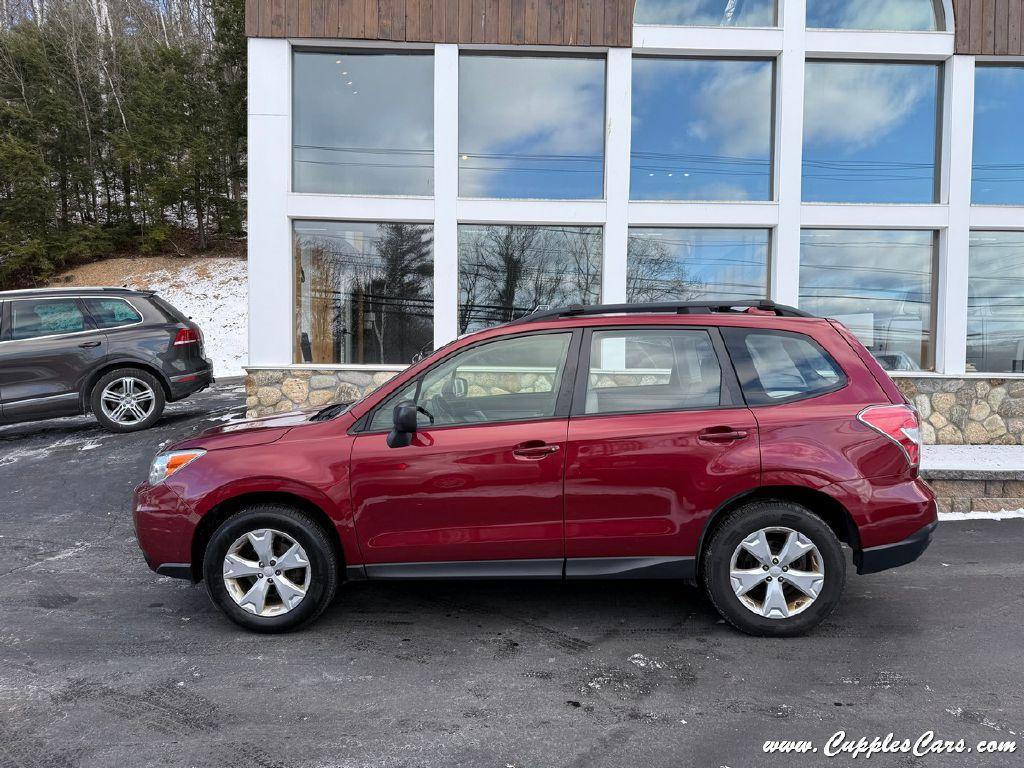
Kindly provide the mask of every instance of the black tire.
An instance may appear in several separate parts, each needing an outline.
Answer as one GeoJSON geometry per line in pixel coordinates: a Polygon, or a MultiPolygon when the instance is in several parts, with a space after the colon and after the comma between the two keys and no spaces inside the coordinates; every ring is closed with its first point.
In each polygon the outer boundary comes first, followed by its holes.
{"type": "Polygon", "coordinates": [[[123,433],[139,431],[149,428],[162,416],[166,402],[165,394],[161,382],[149,372],[138,368],[126,367],[110,371],[102,376],[93,386],[89,396],[90,408],[98,423],[106,430],[117,433],[123,433]],[[153,404],[152,410],[142,419],[133,423],[125,423],[114,420],[104,412],[103,405],[101,401],[102,395],[107,386],[119,379],[131,378],[143,383],[152,392],[153,404]]]}
{"type": "MultiPolygon", "coordinates": [[[[842,595],[846,577],[846,560],[839,541],[829,526],[820,518],[799,504],[778,500],[767,500],[753,502],[728,513],[706,545],[702,557],[701,578],[704,588],[712,603],[725,620],[744,633],[765,637],[788,637],[804,634],[820,624],[834,610],[842,595]],[[817,548],[823,565],[824,583],[811,603],[787,618],[766,617],[749,609],[732,588],[730,574],[732,557],[742,542],[762,529],[774,527],[787,528],[806,536],[817,548]]],[[[801,596],[792,584],[784,588],[788,595],[801,596]]],[[[752,589],[749,594],[756,603],[757,591],[752,589]]]]}
{"type": "Polygon", "coordinates": [[[263,633],[278,633],[294,630],[315,620],[333,600],[338,585],[339,557],[329,537],[320,524],[303,512],[284,505],[262,504],[249,507],[231,516],[216,529],[207,545],[203,560],[203,573],[208,592],[214,604],[233,622],[251,631],[263,633]],[[287,534],[305,550],[310,568],[310,580],[305,595],[297,605],[286,613],[274,616],[259,616],[242,608],[229,593],[223,577],[224,559],[233,543],[246,533],[261,529],[272,529],[287,534]]]}

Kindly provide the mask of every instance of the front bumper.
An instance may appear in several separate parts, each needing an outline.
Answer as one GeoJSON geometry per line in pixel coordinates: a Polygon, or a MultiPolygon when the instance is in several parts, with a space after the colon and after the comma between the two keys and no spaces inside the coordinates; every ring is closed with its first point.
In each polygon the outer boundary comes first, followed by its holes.
{"type": "Polygon", "coordinates": [[[137,540],[149,567],[162,575],[188,579],[193,579],[191,564],[191,543],[198,520],[191,507],[176,493],[164,484],[153,486],[144,483],[136,488],[132,500],[133,518],[137,540]]]}
{"type": "Polygon", "coordinates": [[[858,574],[871,574],[910,563],[918,559],[930,543],[932,536],[939,522],[935,521],[923,527],[908,537],[896,543],[867,548],[854,552],[853,558],[858,574]]]}

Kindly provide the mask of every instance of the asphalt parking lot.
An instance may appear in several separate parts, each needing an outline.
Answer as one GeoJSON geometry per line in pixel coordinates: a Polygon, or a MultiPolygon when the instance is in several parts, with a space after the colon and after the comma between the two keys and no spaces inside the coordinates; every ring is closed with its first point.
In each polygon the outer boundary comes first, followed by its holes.
{"type": "Polygon", "coordinates": [[[763,754],[765,740],[807,739],[820,746],[839,729],[851,736],[915,738],[929,729],[948,739],[1018,741],[1016,753],[997,755],[875,755],[869,765],[1024,766],[1024,520],[945,523],[921,561],[900,571],[850,578],[841,608],[811,637],[775,641],[747,638],[726,627],[695,590],[666,583],[360,584],[341,588],[339,599],[316,625],[295,635],[253,636],[225,622],[209,603],[203,590],[149,572],[134,541],[127,500],[160,444],[241,414],[242,388],[225,385],[174,406],[156,429],[135,435],[107,435],[86,417],[0,429],[0,766],[23,768],[75,766],[493,766],[504,768],[563,766],[704,766],[861,765],[863,758],[763,754]]]}

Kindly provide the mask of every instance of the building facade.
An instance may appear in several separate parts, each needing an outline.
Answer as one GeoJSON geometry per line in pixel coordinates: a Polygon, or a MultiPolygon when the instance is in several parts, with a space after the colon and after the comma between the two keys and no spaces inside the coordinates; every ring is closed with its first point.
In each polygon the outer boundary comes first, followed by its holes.
{"type": "Polygon", "coordinates": [[[249,410],[264,413],[354,397],[383,382],[421,351],[543,305],[688,299],[771,299],[844,321],[921,409],[928,443],[1024,443],[1024,57],[1022,0],[658,0],[520,0],[248,0],[250,325],[249,410]]]}

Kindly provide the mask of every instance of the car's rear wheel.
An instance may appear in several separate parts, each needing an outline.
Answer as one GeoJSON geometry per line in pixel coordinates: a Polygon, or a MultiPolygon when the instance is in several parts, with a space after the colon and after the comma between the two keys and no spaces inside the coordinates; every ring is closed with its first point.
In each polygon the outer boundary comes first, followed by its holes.
{"type": "Polygon", "coordinates": [[[203,565],[204,578],[212,600],[232,621],[248,629],[259,632],[283,632],[295,629],[316,619],[331,602],[336,592],[338,577],[338,556],[326,532],[317,522],[301,511],[283,505],[257,505],[238,512],[222,523],[213,534],[206,548],[203,565]]]}
{"type": "Polygon", "coordinates": [[[714,532],[702,556],[702,577],[707,594],[723,618],[742,631],[752,635],[777,637],[800,635],[814,628],[834,610],[842,594],[846,575],[845,557],[837,537],[824,521],[802,506],[790,502],[769,500],[754,502],[730,512],[714,532]]]}
{"type": "Polygon", "coordinates": [[[137,368],[122,368],[111,371],[104,375],[94,384],[90,396],[91,410],[101,426],[112,432],[133,432],[149,428],[161,417],[165,406],[165,397],[162,385],[151,373],[137,368]]]}

